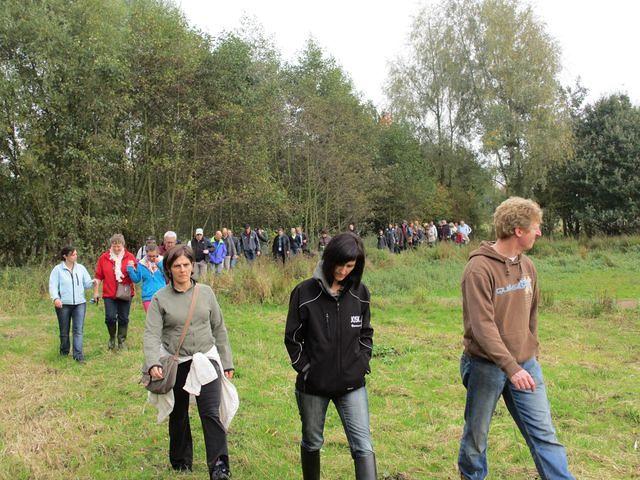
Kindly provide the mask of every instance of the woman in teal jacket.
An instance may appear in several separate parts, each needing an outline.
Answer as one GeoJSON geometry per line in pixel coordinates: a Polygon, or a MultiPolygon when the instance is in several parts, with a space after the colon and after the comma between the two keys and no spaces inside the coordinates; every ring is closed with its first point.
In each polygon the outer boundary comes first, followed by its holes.
{"type": "Polygon", "coordinates": [[[146,246],[146,255],[138,264],[136,269],[134,262],[130,261],[127,267],[127,271],[131,280],[136,283],[142,282],[142,299],[145,312],[147,312],[153,296],[157,291],[166,285],[166,280],[163,271],[162,257],[157,246],[154,244],[146,246]]]}
{"type": "Polygon", "coordinates": [[[70,348],[70,327],[72,323],[73,339],[73,358],[79,362],[84,362],[83,345],[83,327],[86,311],[86,299],[83,290],[93,288],[94,282],[85,267],[77,262],[77,250],[71,246],[66,246],[61,251],[60,256],[61,262],[51,272],[49,280],[49,290],[50,296],[54,303],[56,314],[58,319],[60,334],[60,354],[65,356],[69,354],[70,348]]]}

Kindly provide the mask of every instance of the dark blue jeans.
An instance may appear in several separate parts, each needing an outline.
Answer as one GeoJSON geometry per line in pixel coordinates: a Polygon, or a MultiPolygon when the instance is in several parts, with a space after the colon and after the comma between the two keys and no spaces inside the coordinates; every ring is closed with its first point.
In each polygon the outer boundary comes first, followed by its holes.
{"type": "Polygon", "coordinates": [[[108,298],[104,298],[105,312],[105,323],[108,325],[115,325],[116,323],[120,326],[127,326],[129,322],[129,315],[131,302],[127,301],[108,298]]]}
{"type": "Polygon", "coordinates": [[[483,480],[488,474],[487,456],[487,440],[490,424],[498,399],[502,396],[509,411],[526,441],[541,479],[546,480],[575,479],[569,471],[565,448],[558,442],[552,422],[549,404],[540,365],[534,357],[520,364],[534,379],[536,386],[535,391],[520,390],[515,387],[500,368],[490,361],[474,357],[462,355],[460,367],[463,384],[467,390],[464,433],[461,439],[458,466],[463,478],[473,480],[483,480]]]}
{"type": "Polygon", "coordinates": [[[369,425],[369,419],[368,398],[366,388],[362,387],[338,397],[332,398],[308,394],[296,390],[296,397],[302,424],[302,447],[307,451],[311,452],[320,450],[324,441],[323,433],[327,409],[330,401],[334,403],[341,419],[353,458],[366,457],[373,453],[373,449],[369,425]]]}
{"type": "Polygon", "coordinates": [[[244,250],[244,255],[246,259],[249,263],[253,262],[256,258],[256,252],[254,251],[248,250],[244,250]]]}
{"type": "Polygon", "coordinates": [[[70,350],[70,327],[72,327],[73,339],[73,358],[76,360],[83,360],[83,327],[86,311],[86,303],[75,305],[64,305],[59,309],[55,309],[59,324],[60,338],[60,355],[68,355],[70,350]]]}

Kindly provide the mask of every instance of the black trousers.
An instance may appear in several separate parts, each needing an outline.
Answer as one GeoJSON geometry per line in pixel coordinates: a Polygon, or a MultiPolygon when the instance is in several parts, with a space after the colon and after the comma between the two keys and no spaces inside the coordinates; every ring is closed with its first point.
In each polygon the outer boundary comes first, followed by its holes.
{"type": "MultiPolygon", "coordinates": [[[[218,459],[223,460],[228,466],[228,453],[226,431],[219,417],[219,412],[221,393],[221,377],[222,373],[216,363],[212,362],[218,374],[218,378],[209,384],[203,385],[199,396],[196,397],[199,414],[203,429],[207,461],[210,473],[218,459]]],[[[191,361],[179,364],[177,371],[176,382],[173,390],[175,399],[175,404],[169,419],[169,434],[170,440],[169,453],[170,461],[173,467],[184,465],[191,467],[193,460],[193,446],[188,412],[189,406],[189,395],[183,388],[191,365],[191,361]]]]}

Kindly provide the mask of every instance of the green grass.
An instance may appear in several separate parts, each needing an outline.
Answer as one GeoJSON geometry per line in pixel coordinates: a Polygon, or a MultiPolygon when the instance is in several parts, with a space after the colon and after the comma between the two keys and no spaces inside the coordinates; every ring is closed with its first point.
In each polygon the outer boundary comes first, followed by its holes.
{"type": "MultiPolygon", "coordinates": [[[[86,366],[57,355],[57,321],[45,291],[48,272],[36,269],[0,270],[0,379],[0,479],[201,479],[207,476],[200,421],[193,406],[194,473],[177,475],[167,467],[167,424],[156,425],[154,408],[146,404],[146,393],[138,384],[144,314],[137,298],[132,309],[129,352],[109,353],[103,306],[89,305],[85,329],[86,366]]],[[[640,374],[640,255],[640,238],[628,237],[607,242],[543,241],[531,253],[538,267],[543,296],[540,324],[541,358],[558,435],[567,448],[572,471],[578,479],[640,479],[640,374]]],[[[459,381],[458,363],[461,350],[461,306],[458,283],[470,247],[459,249],[448,246],[393,256],[371,249],[365,280],[371,291],[376,344],[368,383],[372,427],[380,479],[455,479],[458,442],[462,426],[464,390],[459,381]]],[[[294,377],[282,340],[289,291],[296,282],[312,273],[314,261],[300,260],[282,272],[269,263],[214,281],[230,334],[237,370],[235,380],[242,402],[228,436],[235,479],[301,479],[298,464],[299,421],[293,393],[294,377]]],[[[492,479],[536,479],[535,469],[526,446],[503,404],[499,404],[490,434],[489,459],[492,479]]],[[[337,413],[329,408],[322,459],[323,479],[353,479],[351,458],[337,413]]]]}

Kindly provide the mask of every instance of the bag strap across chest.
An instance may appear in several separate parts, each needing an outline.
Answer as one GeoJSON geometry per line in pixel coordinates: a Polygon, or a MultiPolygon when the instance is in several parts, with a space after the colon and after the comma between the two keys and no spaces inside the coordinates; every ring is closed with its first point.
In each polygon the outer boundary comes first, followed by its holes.
{"type": "Polygon", "coordinates": [[[195,308],[196,302],[198,296],[199,290],[199,284],[196,284],[193,290],[191,302],[187,317],[182,332],[175,354],[173,356],[177,359],[180,349],[184,341],[187,332],[190,325],[195,308]]]}

